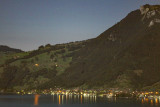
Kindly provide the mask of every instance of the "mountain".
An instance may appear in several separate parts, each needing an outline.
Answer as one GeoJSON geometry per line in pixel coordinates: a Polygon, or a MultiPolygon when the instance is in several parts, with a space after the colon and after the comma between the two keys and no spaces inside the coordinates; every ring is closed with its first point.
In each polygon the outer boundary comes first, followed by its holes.
{"type": "Polygon", "coordinates": [[[73,42],[65,44],[61,44],[53,45],[48,44],[44,46],[40,46],[37,50],[34,50],[29,52],[15,53],[8,55],[4,54],[1,58],[0,63],[0,89],[8,91],[20,90],[43,89],[47,89],[51,88],[60,87],[68,88],[77,87],[86,89],[93,88],[118,88],[122,89],[145,90],[159,90],[160,84],[160,77],[159,79],[160,71],[160,29],[160,5],[149,5],[147,4],[134,11],[130,13],[123,19],[119,22],[101,34],[97,37],[89,40],[77,42],[73,42]]]}
{"type": "Polygon", "coordinates": [[[24,52],[22,50],[18,49],[11,48],[7,46],[1,45],[0,46],[0,52],[13,52],[17,53],[24,52]]]}
{"type": "Polygon", "coordinates": [[[142,89],[147,86],[151,86],[155,83],[160,81],[160,47],[159,49],[160,43],[160,5],[150,5],[146,4],[148,5],[141,6],[141,8],[130,13],[122,20],[101,34],[96,38],[92,39],[89,43],[87,43],[85,47],[78,51],[73,58],[72,64],[61,77],[62,81],[64,79],[66,87],[75,87],[79,86],[86,87],[104,87],[121,88],[142,89]]]}
{"type": "Polygon", "coordinates": [[[55,86],[52,84],[48,84],[48,82],[52,81],[55,77],[60,75],[64,73],[65,69],[69,67],[71,64],[74,53],[80,49],[85,46],[85,45],[89,40],[87,41],[74,42],[63,44],[58,44],[54,45],[46,44],[45,46],[41,46],[36,50],[31,51],[27,52],[13,53],[9,53],[1,52],[0,55],[0,88],[1,92],[8,91],[6,92],[16,91],[27,90],[38,89],[42,89],[51,88],[55,86]],[[44,87],[44,85],[47,85],[47,87],[44,87]]]}

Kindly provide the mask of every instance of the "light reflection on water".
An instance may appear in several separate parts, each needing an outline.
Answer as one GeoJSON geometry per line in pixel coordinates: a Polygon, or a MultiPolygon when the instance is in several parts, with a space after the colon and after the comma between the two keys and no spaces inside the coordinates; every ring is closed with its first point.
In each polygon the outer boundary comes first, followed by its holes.
{"type": "Polygon", "coordinates": [[[116,107],[159,107],[160,105],[160,98],[122,98],[112,97],[108,98],[105,96],[100,96],[90,95],[92,96],[86,95],[87,96],[81,95],[56,95],[58,94],[52,95],[41,95],[35,94],[37,95],[0,95],[0,107],[54,107],[60,107],[58,106],[65,107],[77,107],[73,105],[78,105],[78,107],[107,107],[107,106],[116,107]]]}
{"type": "Polygon", "coordinates": [[[152,106],[156,105],[154,106],[160,106],[159,101],[160,103],[160,99],[158,98],[141,98],[141,103],[143,104],[147,104],[152,106]]]}
{"type": "Polygon", "coordinates": [[[37,106],[38,104],[40,95],[39,94],[35,94],[37,95],[34,95],[34,105],[37,106]]]}
{"type": "MultiPolygon", "coordinates": [[[[53,95],[53,102],[56,102],[57,101],[59,105],[64,104],[77,103],[82,104],[86,103],[93,104],[100,103],[113,102],[113,103],[126,101],[127,102],[131,102],[134,100],[131,98],[118,98],[114,97],[108,98],[104,96],[89,96],[89,95],[87,96],[81,95],[53,95]],[[56,100],[56,96],[57,96],[57,98],[56,100]],[[57,100],[58,99],[58,102],[57,100]]],[[[138,98],[137,100],[135,99],[136,104],[137,102],[142,105],[148,105],[155,106],[159,106],[160,104],[159,105],[160,99],[158,98],[138,98]]]]}
{"type": "Polygon", "coordinates": [[[59,95],[59,104],[61,104],[61,95],[59,95]]]}
{"type": "Polygon", "coordinates": [[[58,102],[56,103],[60,105],[60,104],[64,104],[77,103],[83,104],[84,103],[96,103],[96,101],[97,97],[96,99],[97,96],[90,96],[76,95],[53,95],[52,100],[54,103],[58,102]]]}
{"type": "MultiPolygon", "coordinates": [[[[53,95],[52,98],[53,103],[56,103],[60,105],[62,104],[66,104],[77,103],[82,104],[86,103],[95,104],[97,103],[97,96],[91,96],[87,95],[89,96],[79,95],[53,95]]],[[[142,105],[147,105],[145,104],[153,106],[156,105],[154,106],[159,106],[160,99],[158,98],[139,98],[138,97],[137,102],[139,101],[142,105]]],[[[117,102],[117,98],[116,97],[108,98],[104,96],[103,97],[98,96],[98,103],[101,102],[101,103],[108,102],[112,102],[116,103],[117,102]]],[[[34,105],[37,106],[39,105],[39,99],[41,96],[37,94],[35,95],[34,96],[34,105]]],[[[120,98],[118,98],[118,99],[120,103],[120,98]]],[[[129,101],[127,98],[126,101],[129,101]]]]}

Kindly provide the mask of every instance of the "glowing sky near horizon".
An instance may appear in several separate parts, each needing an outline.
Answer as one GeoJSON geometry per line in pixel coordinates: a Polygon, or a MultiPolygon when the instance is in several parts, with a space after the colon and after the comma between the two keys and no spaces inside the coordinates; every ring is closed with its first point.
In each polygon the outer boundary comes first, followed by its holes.
{"type": "Polygon", "coordinates": [[[97,36],[122,19],[130,12],[137,9],[142,5],[147,4],[160,4],[160,0],[0,0],[0,45],[7,45],[13,48],[18,48],[26,51],[36,49],[41,45],[44,45],[48,43],[53,44],[84,40],[97,37],[97,36]]]}

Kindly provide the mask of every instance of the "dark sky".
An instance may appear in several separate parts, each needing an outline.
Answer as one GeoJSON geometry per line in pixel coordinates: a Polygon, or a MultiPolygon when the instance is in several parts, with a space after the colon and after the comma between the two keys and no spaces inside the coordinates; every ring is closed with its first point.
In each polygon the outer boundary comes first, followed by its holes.
{"type": "Polygon", "coordinates": [[[78,41],[96,37],[101,33],[122,19],[130,12],[138,8],[142,5],[147,4],[160,4],[160,0],[0,0],[0,45],[7,45],[14,48],[19,48],[26,51],[34,49],[37,49],[40,45],[44,45],[48,43],[52,44],[63,43],[74,41],[78,41]]]}

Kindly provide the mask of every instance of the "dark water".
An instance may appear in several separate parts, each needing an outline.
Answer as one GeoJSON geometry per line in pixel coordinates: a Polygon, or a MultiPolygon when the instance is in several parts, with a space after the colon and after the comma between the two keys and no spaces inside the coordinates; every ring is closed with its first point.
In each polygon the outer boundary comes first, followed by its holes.
{"type": "Polygon", "coordinates": [[[147,99],[149,98],[143,99],[123,98],[111,98],[94,96],[90,96],[74,95],[53,95],[0,95],[0,107],[160,107],[159,100],[160,99],[147,99]]]}

